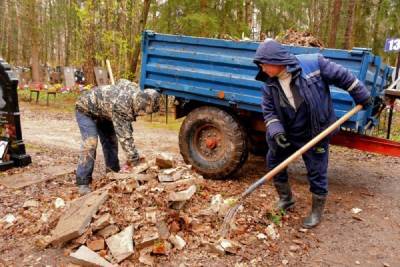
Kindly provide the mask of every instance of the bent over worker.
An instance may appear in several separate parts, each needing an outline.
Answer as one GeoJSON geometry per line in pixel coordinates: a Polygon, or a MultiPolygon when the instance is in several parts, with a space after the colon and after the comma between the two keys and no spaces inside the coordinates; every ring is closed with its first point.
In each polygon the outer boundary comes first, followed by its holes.
{"type": "Polygon", "coordinates": [[[91,183],[96,155],[97,142],[99,137],[102,146],[105,162],[107,172],[112,171],[116,172],[120,171],[120,166],[118,156],[118,141],[126,154],[127,160],[122,169],[127,171],[139,162],[139,155],[134,143],[132,123],[140,113],[150,113],[157,112],[159,108],[159,93],[153,89],[140,90],[137,85],[127,80],[121,79],[114,85],[99,86],[82,94],[76,102],[76,118],[81,134],[83,142],[80,157],[76,174],[76,182],[82,195],[90,192],[89,184],[91,183]]]}
{"type": "MultiPolygon", "coordinates": [[[[266,137],[269,148],[267,155],[267,166],[270,170],[278,165],[293,153],[332,124],[336,119],[329,89],[331,84],[348,91],[357,104],[361,104],[365,107],[371,103],[370,93],[362,83],[347,69],[325,58],[320,54],[313,54],[293,55],[282,45],[274,40],[268,39],[259,45],[253,62],[260,68],[255,80],[264,82],[262,93],[262,109],[267,131],[266,137]]],[[[303,222],[303,227],[312,228],[319,224],[322,216],[328,192],[327,170],[328,164],[330,136],[302,155],[306,166],[312,197],[312,207],[310,215],[303,222]]],[[[295,202],[288,180],[287,169],[274,177],[273,183],[279,196],[277,208],[286,210],[292,207],[295,202]]]]}

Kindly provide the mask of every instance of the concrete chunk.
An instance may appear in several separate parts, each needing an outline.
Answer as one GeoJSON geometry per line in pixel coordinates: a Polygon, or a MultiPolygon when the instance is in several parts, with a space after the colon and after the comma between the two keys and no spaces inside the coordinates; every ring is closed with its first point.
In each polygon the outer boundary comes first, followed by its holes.
{"type": "Polygon", "coordinates": [[[185,246],[186,244],[185,240],[180,237],[181,236],[175,235],[170,235],[169,240],[178,250],[182,250],[185,246]]]}
{"type": "Polygon", "coordinates": [[[164,221],[161,221],[156,224],[156,225],[160,238],[165,240],[166,238],[167,240],[170,235],[170,234],[168,226],[164,221]]]}
{"type": "Polygon", "coordinates": [[[101,230],[102,229],[111,224],[112,224],[113,221],[111,215],[108,213],[101,215],[92,225],[92,226],[93,231],[101,230]]]}
{"type": "Polygon", "coordinates": [[[107,238],[114,234],[116,234],[119,230],[118,226],[113,224],[114,225],[110,225],[99,231],[98,234],[104,238],[107,238]]]}
{"type": "Polygon", "coordinates": [[[84,264],[99,266],[106,267],[114,267],[111,263],[107,261],[96,253],[85,246],[81,246],[76,252],[70,254],[71,257],[80,261],[84,264]]]}
{"type": "Polygon", "coordinates": [[[176,192],[171,192],[168,197],[168,200],[171,201],[185,201],[189,200],[195,193],[196,191],[196,187],[194,184],[187,189],[182,191],[176,192]]]}
{"type": "Polygon", "coordinates": [[[94,251],[98,251],[103,250],[105,246],[104,241],[104,239],[96,239],[98,240],[88,241],[87,243],[87,247],[92,250],[94,251]]]}
{"type": "Polygon", "coordinates": [[[148,232],[150,233],[145,233],[143,237],[139,242],[135,242],[137,248],[140,249],[151,246],[157,241],[160,239],[158,232],[148,232]]]}
{"type": "Polygon", "coordinates": [[[128,257],[133,254],[134,250],[132,236],[133,238],[133,225],[127,226],[124,230],[117,234],[106,239],[106,241],[108,248],[109,248],[111,253],[118,263],[122,261],[128,257]]]}
{"type": "Polygon", "coordinates": [[[157,156],[156,161],[156,165],[162,169],[164,169],[173,168],[175,164],[174,160],[172,156],[172,155],[165,153],[161,153],[161,154],[157,156]]]}
{"type": "Polygon", "coordinates": [[[240,249],[241,248],[240,244],[232,240],[222,239],[220,242],[221,247],[227,252],[234,254],[238,254],[237,253],[240,249]]]}
{"type": "Polygon", "coordinates": [[[26,201],[25,201],[23,205],[23,209],[24,208],[39,207],[39,202],[36,200],[31,199],[26,201]]]}
{"type": "Polygon", "coordinates": [[[108,195],[107,191],[98,190],[91,193],[82,197],[77,199],[71,203],[69,207],[60,219],[53,233],[51,244],[56,245],[61,244],[70,240],[78,237],[84,233],[89,225],[93,216],[98,210],[102,204],[106,201],[108,195]]]}

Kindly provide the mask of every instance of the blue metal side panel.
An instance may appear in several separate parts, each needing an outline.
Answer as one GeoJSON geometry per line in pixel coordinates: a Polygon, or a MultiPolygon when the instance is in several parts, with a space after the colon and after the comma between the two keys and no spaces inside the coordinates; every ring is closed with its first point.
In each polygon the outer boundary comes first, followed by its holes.
{"type": "MultiPolygon", "coordinates": [[[[148,31],[143,33],[142,46],[142,60],[140,88],[154,88],[166,94],[192,100],[226,106],[234,104],[237,108],[260,112],[261,92],[262,83],[254,80],[258,70],[253,63],[253,58],[259,43],[255,42],[244,42],[161,34],[148,31]]],[[[294,54],[319,53],[352,71],[367,87],[375,95],[380,94],[385,84],[385,78],[386,66],[381,65],[380,58],[372,55],[368,50],[356,48],[351,51],[302,47],[286,46],[294,54]]],[[[354,102],[348,93],[340,89],[333,87],[331,89],[336,115],[341,116],[354,106],[354,102]]],[[[361,130],[372,110],[361,111],[347,122],[346,127],[356,130],[361,130]]]]}

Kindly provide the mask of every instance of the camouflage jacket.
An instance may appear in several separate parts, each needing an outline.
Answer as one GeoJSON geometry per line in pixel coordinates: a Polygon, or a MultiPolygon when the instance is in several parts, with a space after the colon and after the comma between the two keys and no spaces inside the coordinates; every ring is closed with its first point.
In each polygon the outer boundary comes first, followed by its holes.
{"type": "Polygon", "coordinates": [[[76,102],[76,109],[94,118],[112,120],[118,140],[126,154],[129,161],[134,161],[138,160],[138,154],[134,144],[132,123],[137,115],[140,108],[143,104],[143,92],[139,89],[137,85],[126,80],[121,80],[115,85],[100,86],[83,93],[76,102]]]}

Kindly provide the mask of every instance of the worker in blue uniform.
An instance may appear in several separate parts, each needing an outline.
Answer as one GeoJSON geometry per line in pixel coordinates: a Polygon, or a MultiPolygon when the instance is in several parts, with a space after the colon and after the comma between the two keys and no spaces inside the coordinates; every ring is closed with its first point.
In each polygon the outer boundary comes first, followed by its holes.
{"type": "MultiPolygon", "coordinates": [[[[329,88],[331,84],[348,91],[357,104],[361,104],[365,107],[371,104],[370,94],[366,87],[347,69],[325,58],[320,54],[311,54],[293,55],[282,45],[274,40],[268,39],[259,45],[253,62],[260,68],[255,80],[265,82],[262,91],[262,107],[263,115],[266,126],[266,137],[269,148],[267,155],[267,166],[270,170],[278,165],[293,153],[329,126],[336,120],[329,88]]],[[[304,154],[303,159],[307,168],[308,178],[312,195],[312,207],[310,215],[303,221],[303,226],[307,228],[315,227],[321,220],[328,192],[327,170],[328,164],[330,136],[304,154]]],[[[286,210],[292,207],[295,202],[288,180],[288,175],[286,169],[274,177],[274,185],[279,196],[277,208],[286,210]]]]}

